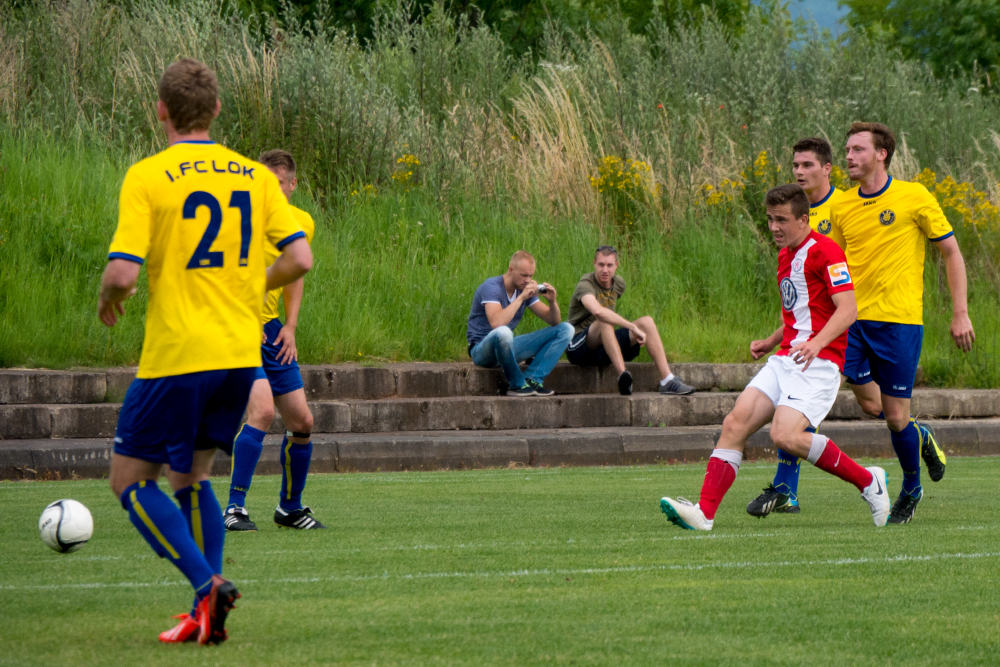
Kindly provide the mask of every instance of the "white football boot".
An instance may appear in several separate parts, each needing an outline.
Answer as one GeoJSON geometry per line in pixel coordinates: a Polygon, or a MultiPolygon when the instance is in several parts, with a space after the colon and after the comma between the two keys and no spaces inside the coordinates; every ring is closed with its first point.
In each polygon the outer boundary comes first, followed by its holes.
{"type": "Polygon", "coordinates": [[[687,499],[678,496],[677,500],[667,497],[663,497],[660,502],[661,510],[673,524],[683,529],[711,531],[714,521],[707,519],[698,504],[693,504],[687,499]]]}
{"type": "Polygon", "coordinates": [[[887,524],[891,504],[888,493],[888,479],[886,471],[877,465],[865,468],[874,475],[872,483],[862,491],[861,496],[869,505],[875,526],[882,527],[887,524]]]}

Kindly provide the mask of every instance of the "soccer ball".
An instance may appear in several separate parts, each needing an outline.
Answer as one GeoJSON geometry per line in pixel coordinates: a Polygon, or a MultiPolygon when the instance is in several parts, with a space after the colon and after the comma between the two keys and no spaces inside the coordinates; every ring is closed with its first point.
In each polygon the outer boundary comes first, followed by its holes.
{"type": "Polygon", "coordinates": [[[61,553],[67,553],[79,550],[89,541],[93,532],[93,520],[90,512],[84,505],[77,501],[69,499],[64,499],[49,504],[43,512],[39,520],[39,530],[42,541],[50,548],[61,553]]]}

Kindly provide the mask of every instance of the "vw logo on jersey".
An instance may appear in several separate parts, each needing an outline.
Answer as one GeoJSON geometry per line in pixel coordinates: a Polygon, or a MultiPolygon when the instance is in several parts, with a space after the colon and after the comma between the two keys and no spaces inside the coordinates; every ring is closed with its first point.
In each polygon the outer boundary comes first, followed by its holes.
{"type": "Polygon", "coordinates": [[[889,209],[882,211],[879,215],[879,219],[880,223],[884,226],[888,226],[892,224],[895,220],[895,215],[893,211],[889,209]]]}
{"type": "Polygon", "coordinates": [[[818,223],[817,227],[817,231],[824,235],[828,235],[830,232],[832,227],[831,223],[829,219],[824,219],[818,223]]]}
{"type": "Polygon", "coordinates": [[[787,311],[792,311],[797,300],[797,291],[794,284],[787,276],[780,282],[779,287],[783,308],[787,311]]]}

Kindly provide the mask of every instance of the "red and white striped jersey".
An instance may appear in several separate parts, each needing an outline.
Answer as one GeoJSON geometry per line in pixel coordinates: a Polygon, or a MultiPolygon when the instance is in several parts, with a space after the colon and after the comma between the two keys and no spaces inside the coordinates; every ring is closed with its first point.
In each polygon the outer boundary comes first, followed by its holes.
{"type": "MultiPolygon", "coordinates": [[[[783,356],[794,346],[812,339],[826,324],[836,309],[831,295],[855,289],[852,280],[844,252],[833,240],[812,231],[798,247],[780,249],[777,277],[784,321],[783,339],[777,354],[783,356]]],[[[818,354],[818,358],[829,360],[843,370],[848,334],[846,330],[818,354]]]]}

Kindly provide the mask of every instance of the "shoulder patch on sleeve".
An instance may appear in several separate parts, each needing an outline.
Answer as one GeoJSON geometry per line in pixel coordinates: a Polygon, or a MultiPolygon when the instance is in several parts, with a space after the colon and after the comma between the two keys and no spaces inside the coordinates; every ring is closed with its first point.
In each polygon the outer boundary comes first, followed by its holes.
{"type": "Polygon", "coordinates": [[[827,268],[831,282],[831,285],[835,287],[850,284],[852,281],[846,262],[841,262],[827,266],[827,268]]]}

